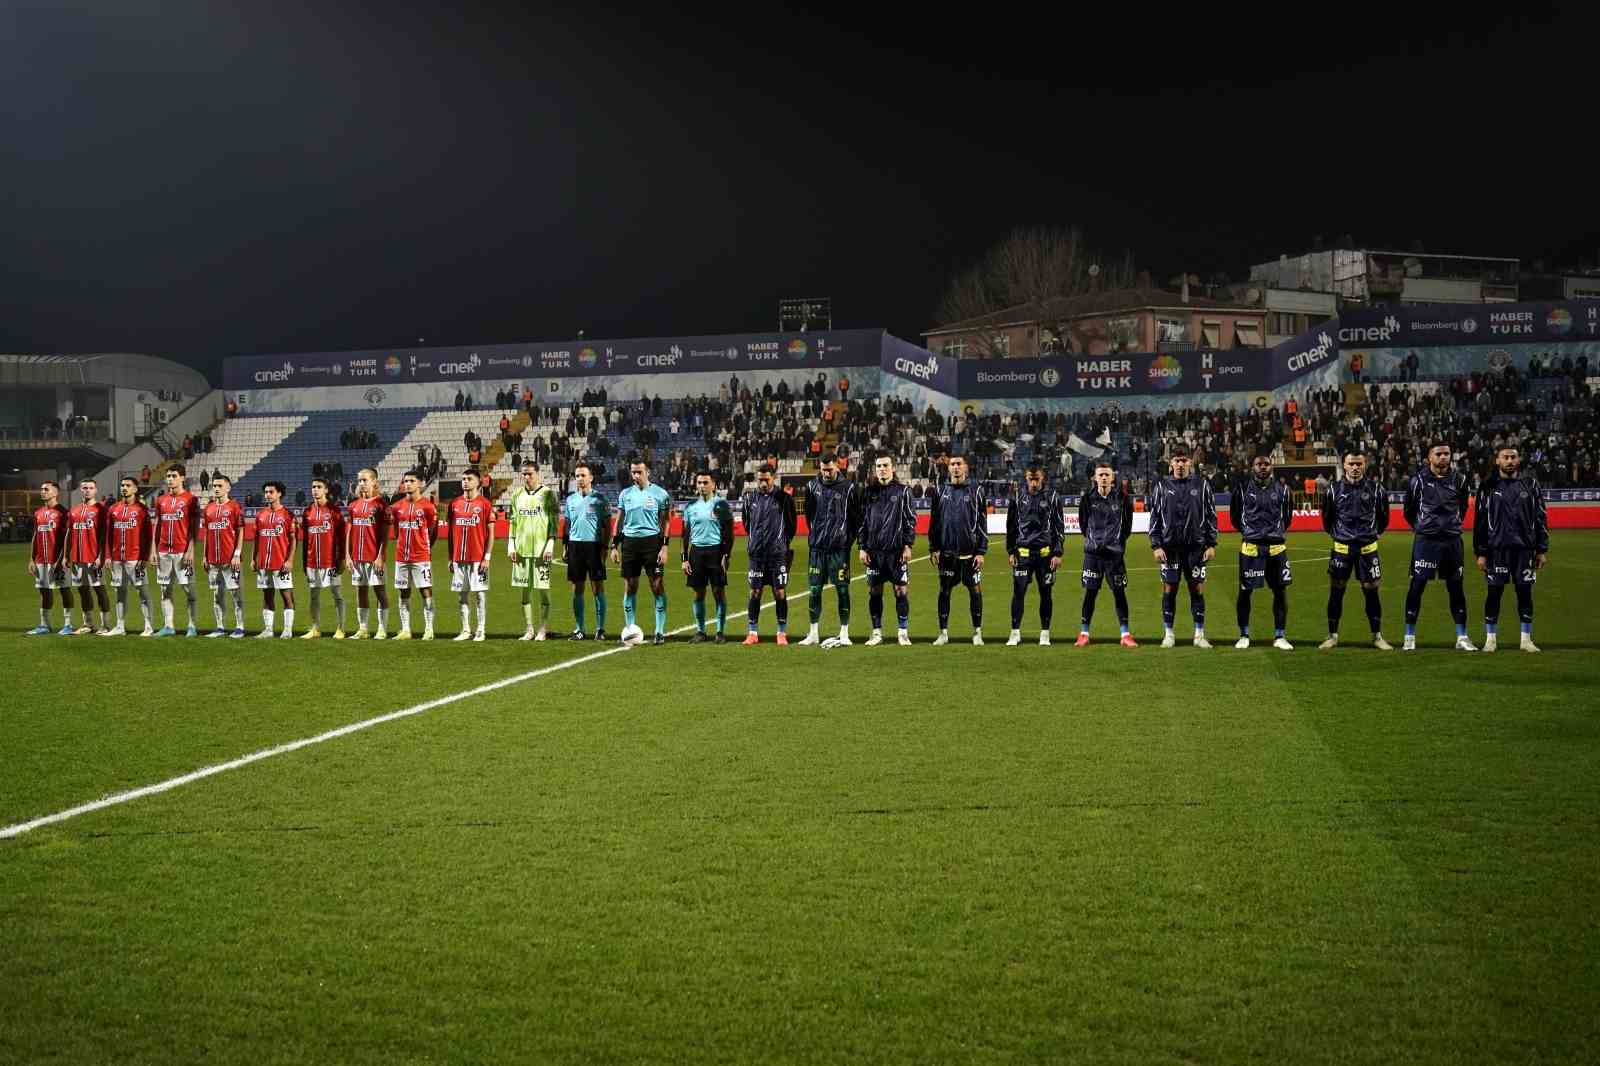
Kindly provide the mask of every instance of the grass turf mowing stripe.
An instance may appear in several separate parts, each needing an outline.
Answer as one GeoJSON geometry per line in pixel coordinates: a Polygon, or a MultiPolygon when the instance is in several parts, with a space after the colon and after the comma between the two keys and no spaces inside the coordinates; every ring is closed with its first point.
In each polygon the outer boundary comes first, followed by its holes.
{"type": "MultiPolygon", "coordinates": [[[[260,761],[349,735],[388,722],[424,713],[441,707],[629,650],[626,646],[619,645],[535,670],[515,675],[321,733],[258,751],[150,785],[106,796],[90,802],[27,821],[0,828],[0,839],[11,839],[36,829],[66,821],[72,818],[163,792],[260,761]]],[[[669,635],[677,635],[696,628],[693,623],[667,631],[669,635]]],[[[741,610],[727,615],[730,620],[744,616],[749,612],[741,610]]],[[[925,560],[927,555],[912,559],[912,564],[925,560]]],[[[852,577],[852,582],[865,579],[866,574],[852,577]]]]}

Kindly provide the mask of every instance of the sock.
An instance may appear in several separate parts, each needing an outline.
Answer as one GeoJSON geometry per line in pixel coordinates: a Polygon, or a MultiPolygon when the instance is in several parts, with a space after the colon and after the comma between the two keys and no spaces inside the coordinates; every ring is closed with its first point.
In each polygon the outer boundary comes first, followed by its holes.
{"type": "Polygon", "coordinates": [[[192,629],[195,625],[195,621],[197,602],[197,594],[193,583],[185,587],[187,611],[188,627],[192,629]]]}
{"type": "Polygon", "coordinates": [[[263,608],[262,615],[263,616],[264,630],[269,633],[274,632],[274,611],[270,608],[263,608]]]}
{"type": "Polygon", "coordinates": [[[607,598],[606,594],[602,592],[595,596],[596,624],[598,629],[604,630],[605,626],[607,607],[607,598]]]}
{"type": "Polygon", "coordinates": [[[486,613],[487,591],[480,590],[476,593],[477,627],[477,632],[484,632],[486,628],[486,613]]]}
{"type": "Polygon", "coordinates": [[[576,631],[581,632],[585,629],[586,602],[582,591],[574,591],[572,595],[571,606],[575,620],[576,631]]]}
{"type": "Polygon", "coordinates": [[[788,614],[788,602],[786,597],[777,599],[774,606],[777,624],[777,633],[786,633],[788,614]]]}
{"type": "Polygon", "coordinates": [[[1163,586],[1162,601],[1161,599],[1163,624],[1166,631],[1171,632],[1174,626],[1176,607],[1176,589],[1163,586]]]}
{"type": "Polygon", "coordinates": [[[411,628],[409,601],[406,599],[402,599],[399,608],[399,626],[400,630],[409,632],[411,628]]]}
{"type": "Polygon", "coordinates": [[[1463,580],[1446,580],[1446,588],[1451,616],[1456,625],[1458,637],[1466,635],[1467,605],[1463,580]]]}
{"type": "Polygon", "coordinates": [[[838,615],[841,627],[847,629],[849,625],[851,613],[851,603],[850,582],[846,581],[835,582],[838,615]]]}
{"type": "Polygon", "coordinates": [[[1515,587],[1521,632],[1524,637],[1531,637],[1534,618],[1533,589],[1531,584],[1517,584],[1515,587]]]}
{"type": "MultiPolygon", "coordinates": [[[[1049,583],[1042,583],[1039,590],[1040,596],[1040,615],[1041,627],[1044,631],[1050,629],[1053,616],[1053,585],[1049,583]]],[[[1018,628],[1015,624],[1012,628],[1018,628]]]]}
{"type": "Polygon", "coordinates": [[[895,598],[897,620],[899,629],[904,630],[908,628],[909,616],[909,606],[908,593],[896,591],[895,598]]]}
{"type": "MultiPolygon", "coordinates": [[[[125,626],[126,596],[126,586],[118,589],[118,596],[115,607],[116,624],[120,627],[125,626]]],[[[41,608],[41,617],[43,623],[48,621],[48,612],[41,608]]]]}
{"type": "Polygon", "coordinates": [[[667,620],[667,599],[664,593],[654,597],[655,612],[655,624],[654,633],[659,634],[665,633],[667,620]]]}
{"type": "Polygon", "coordinates": [[[293,608],[285,608],[282,613],[283,627],[283,632],[288,633],[293,633],[294,616],[295,612],[293,608]]]}
{"type": "Polygon", "coordinates": [[[937,599],[938,627],[941,632],[947,629],[950,610],[951,595],[952,587],[941,582],[937,599]]]}
{"type": "Polygon", "coordinates": [[[1025,596],[1030,579],[1018,578],[1014,576],[1010,618],[1011,628],[1015,630],[1020,628],[1025,604],[1025,596]]]}
{"type": "Polygon", "coordinates": [[[624,621],[626,627],[635,624],[636,612],[636,594],[632,593],[625,593],[623,602],[624,612],[624,621]]]}
{"type": "Polygon", "coordinates": [[[716,633],[721,634],[725,632],[726,624],[727,607],[725,599],[717,601],[715,614],[716,620],[716,633]]]}
{"type": "Polygon", "coordinates": [[[1413,577],[1409,586],[1405,602],[1405,619],[1407,635],[1414,635],[1415,625],[1419,616],[1422,598],[1428,582],[1424,579],[1413,577]]]}
{"type": "Polygon", "coordinates": [[[1241,636],[1249,637],[1252,592],[1249,588],[1241,587],[1237,594],[1236,605],[1236,616],[1238,626],[1241,636]]]}
{"type": "Polygon", "coordinates": [[[142,584],[138,588],[141,612],[145,627],[149,627],[153,613],[148,587],[142,584]]]}
{"type": "Polygon", "coordinates": [[[881,584],[869,587],[869,614],[872,627],[875,631],[881,629],[881,623],[883,611],[883,594],[881,584]]]}
{"type": "Polygon", "coordinates": [[[1377,588],[1363,588],[1366,613],[1372,633],[1376,634],[1381,631],[1382,615],[1382,602],[1377,588]]]}
{"type": "Polygon", "coordinates": [[[345,616],[345,604],[343,595],[340,586],[336,585],[330,590],[335,611],[334,627],[336,631],[342,630],[345,616]]]}
{"type": "Polygon", "coordinates": [[[812,625],[817,625],[820,621],[822,610],[823,587],[820,580],[808,584],[808,606],[809,620],[812,625]]]}
{"type": "Polygon", "coordinates": [[[312,628],[320,630],[321,608],[321,589],[313,586],[310,590],[310,613],[312,628]]]}
{"type": "MultiPolygon", "coordinates": [[[[224,628],[225,611],[224,604],[224,590],[220,587],[213,592],[213,610],[216,629],[220,630],[224,628]]],[[[123,609],[120,601],[117,605],[117,616],[118,624],[121,624],[123,609]]]]}
{"type": "Polygon", "coordinates": [[[1129,634],[1129,607],[1125,589],[1114,585],[1112,589],[1115,610],[1118,618],[1121,635],[1125,636],[1129,634]]]}
{"type": "Polygon", "coordinates": [[[461,622],[461,631],[465,632],[469,632],[471,628],[470,618],[469,593],[463,591],[459,596],[459,610],[461,622]]]}
{"type": "Polygon", "coordinates": [[[747,627],[749,632],[754,633],[758,631],[758,622],[761,604],[761,599],[759,595],[753,593],[747,600],[747,627]]]}
{"type": "Polygon", "coordinates": [[[549,591],[546,589],[539,590],[540,624],[542,628],[548,626],[551,610],[551,599],[549,591]]]}
{"type": "Polygon", "coordinates": [[[368,626],[369,608],[358,606],[356,609],[356,614],[358,625],[358,629],[366,629],[368,626]]]}
{"type": "Polygon", "coordinates": [[[161,610],[164,628],[173,628],[174,616],[174,605],[169,592],[163,594],[161,602],[161,610]]]}
{"type": "Polygon", "coordinates": [[[425,598],[423,602],[423,607],[425,630],[432,630],[434,625],[435,609],[434,601],[430,598],[425,598]]]}
{"type": "MultiPolygon", "coordinates": [[[[1330,585],[1326,611],[1328,623],[1328,632],[1335,635],[1339,630],[1345,589],[1343,585],[1330,585]]],[[[1364,590],[1364,592],[1370,592],[1374,590],[1364,590]]]]}
{"type": "Polygon", "coordinates": [[[698,598],[693,601],[692,605],[693,615],[698,633],[704,634],[706,622],[706,608],[704,598],[698,598]]]}
{"type": "Polygon", "coordinates": [[[1205,598],[1203,594],[1191,588],[1190,593],[1191,615],[1197,631],[1203,630],[1205,619],[1205,598]]]}
{"type": "Polygon", "coordinates": [[[229,590],[232,598],[235,628],[242,631],[244,626],[245,613],[243,591],[242,589],[229,590]]]}
{"type": "Polygon", "coordinates": [[[40,625],[48,626],[49,622],[49,613],[48,609],[41,607],[39,610],[40,625]]]}
{"type": "MultiPolygon", "coordinates": [[[[1080,618],[1080,631],[1089,634],[1098,595],[1098,588],[1089,588],[1084,590],[1080,618]]],[[[1015,623],[1012,628],[1019,628],[1015,623]]]]}
{"type": "Polygon", "coordinates": [[[1282,638],[1286,633],[1287,609],[1287,598],[1286,589],[1280,588],[1273,590],[1273,614],[1275,637],[1282,638]]]}
{"type": "Polygon", "coordinates": [[[377,610],[377,630],[387,632],[387,609],[380,606],[377,610]]]}
{"type": "Polygon", "coordinates": [[[533,624],[533,612],[530,594],[530,590],[523,588],[521,598],[521,605],[526,627],[531,629],[533,624]]]}

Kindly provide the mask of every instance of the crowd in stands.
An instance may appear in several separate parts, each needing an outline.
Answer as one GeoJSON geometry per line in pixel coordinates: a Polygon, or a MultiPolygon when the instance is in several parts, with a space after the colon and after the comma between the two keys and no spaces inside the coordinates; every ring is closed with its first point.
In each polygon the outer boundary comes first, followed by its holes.
{"type": "Polygon", "coordinates": [[[197,455],[211,453],[214,449],[214,440],[209,432],[197,436],[185,434],[180,446],[183,457],[186,461],[194,459],[197,455]]]}
{"type": "Polygon", "coordinates": [[[351,427],[341,432],[340,439],[340,447],[347,450],[372,449],[380,447],[380,440],[376,433],[368,429],[357,427],[351,427]]]}

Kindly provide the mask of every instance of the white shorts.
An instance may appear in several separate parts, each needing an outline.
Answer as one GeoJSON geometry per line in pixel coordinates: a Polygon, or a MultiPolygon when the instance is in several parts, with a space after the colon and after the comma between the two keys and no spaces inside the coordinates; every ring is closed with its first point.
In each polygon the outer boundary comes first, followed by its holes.
{"type": "Polygon", "coordinates": [[[36,589],[50,589],[62,587],[66,584],[66,575],[63,567],[44,564],[35,564],[34,580],[36,589]]]}
{"type": "Polygon", "coordinates": [[[189,586],[194,570],[193,556],[189,554],[157,553],[156,583],[163,586],[172,584],[174,580],[185,586],[189,586]]]}
{"type": "Polygon", "coordinates": [[[421,589],[432,589],[431,562],[400,562],[396,561],[394,587],[398,590],[408,589],[413,587],[421,589]]]}
{"type": "Polygon", "coordinates": [[[459,563],[451,562],[450,567],[451,577],[450,584],[451,592],[487,592],[489,587],[488,568],[482,563],[459,563]]]}
{"type": "Polygon", "coordinates": [[[386,579],[384,569],[381,565],[375,562],[351,562],[351,584],[356,587],[384,587],[386,579]]]}
{"type": "Polygon", "coordinates": [[[209,587],[213,589],[224,588],[228,590],[238,590],[241,586],[241,571],[239,566],[212,566],[207,568],[207,579],[209,587]]]}
{"type": "Polygon", "coordinates": [[[315,589],[340,587],[342,583],[341,570],[334,568],[313,568],[306,570],[308,588],[315,589]]]}
{"type": "Polygon", "coordinates": [[[67,579],[71,587],[79,587],[86,584],[93,587],[101,587],[103,564],[95,563],[89,564],[70,564],[67,568],[67,579]]]}
{"type": "Polygon", "coordinates": [[[289,591],[293,589],[293,573],[292,568],[278,571],[256,570],[256,586],[258,590],[276,589],[282,591],[289,591]]]}
{"type": "Polygon", "coordinates": [[[133,560],[111,560],[108,564],[108,583],[111,587],[121,588],[124,584],[142,588],[146,582],[146,565],[143,561],[133,560]]]}

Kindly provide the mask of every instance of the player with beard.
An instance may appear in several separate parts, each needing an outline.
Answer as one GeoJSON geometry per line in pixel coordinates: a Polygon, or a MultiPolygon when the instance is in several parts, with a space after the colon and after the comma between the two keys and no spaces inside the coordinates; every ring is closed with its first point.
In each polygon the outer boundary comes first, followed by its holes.
{"type": "Polygon", "coordinates": [[[1234,646],[1240,650],[1250,647],[1250,614],[1253,589],[1270,587],[1273,595],[1274,647],[1280,650],[1294,650],[1286,638],[1287,590],[1292,581],[1292,572],[1287,551],[1286,536],[1292,517],[1292,499],[1287,485],[1274,478],[1272,461],[1268,451],[1260,450],[1252,458],[1250,476],[1237,479],[1230,497],[1230,518],[1234,528],[1240,535],[1240,584],[1236,606],[1240,637],[1234,646]]]}
{"type": "Polygon", "coordinates": [[[53,606],[53,590],[61,588],[63,607],[63,627],[70,632],[71,590],[66,581],[65,562],[68,534],[68,512],[59,500],[59,487],[56,482],[47,480],[40,484],[41,506],[34,511],[32,545],[28,573],[40,595],[39,624],[25,633],[30,636],[47,635],[55,632],[49,616],[53,606]]]}
{"type": "Polygon", "coordinates": [[[837,455],[823,462],[818,475],[806,488],[804,511],[808,526],[808,604],[810,624],[807,636],[798,643],[802,645],[848,646],[851,609],[850,587],[851,546],[860,535],[862,494],[860,486],[844,476],[841,460],[848,460],[837,455]],[[819,628],[822,613],[824,582],[832,582],[836,595],[840,628],[838,636],[825,642],[820,639],[819,628]]]}
{"type": "Polygon", "coordinates": [[[1378,590],[1382,574],[1378,539],[1388,527],[1390,513],[1387,493],[1375,479],[1366,476],[1367,458],[1361,452],[1348,452],[1342,458],[1342,477],[1329,485],[1321,501],[1322,526],[1333,540],[1327,571],[1330,579],[1327,612],[1329,637],[1319,646],[1319,650],[1330,650],[1338,646],[1344,591],[1352,575],[1362,588],[1374,648],[1386,651],[1394,650],[1381,634],[1382,608],[1378,590]]]}
{"type": "Polygon", "coordinates": [[[1130,632],[1127,587],[1126,543],[1132,531],[1133,513],[1132,498],[1118,482],[1110,462],[1102,460],[1095,464],[1092,484],[1080,499],[1078,515],[1080,532],[1084,538],[1084,554],[1080,581],[1084,590],[1079,634],[1074,647],[1088,646],[1097,596],[1102,583],[1110,587],[1120,630],[1120,646],[1131,648],[1139,647],[1130,632]]]}
{"type": "Polygon", "coordinates": [[[1210,483],[1194,469],[1190,453],[1184,445],[1175,445],[1170,456],[1171,475],[1156,479],[1151,496],[1149,537],[1163,586],[1162,604],[1164,633],[1161,647],[1172,648],[1175,644],[1174,624],[1179,580],[1187,584],[1194,627],[1194,647],[1211,648],[1204,632],[1205,610],[1204,593],[1207,565],[1214,557],[1218,534],[1214,498],[1210,483]]]}
{"type": "Polygon", "coordinates": [[[898,644],[910,646],[908,585],[909,568],[916,531],[915,513],[909,490],[896,479],[892,458],[885,453],[874,458],[872,474],[864,491],[859,557],[866,567],[872,632],[865,644],[872,647],[882,645],[883,584],[893,586],[898,624],[898,644]]]}
{"type": "Polygon", "coordinates": [[[97,631],[89,623],[90,601],[98,602],[99,635],[108,635],[112,632],[107,623],[109,603],[103,584],[103,566],[107,544],[108,520],[107,508],[98,499],[97,487],[94,479],[84,479],[80,485],[81,501],[70,509],[68,516],[69,536],[66,560],[68,581],[79,589],[80,595],[81,624],[75,631],[64,625],[59,635],[86,635],[97,631]]]}
{"type": "Polygon", "coordinates": [[[371,639],[387,640],[388,601],[385,556],[387,551],[390,514],[388,506],[382,495],[377,473],[372,467],[358,471],[356,498],[349,504],[345,530],[345,552],[357,598],[357,629],[351,639],[362,640],[369,637],[368,619],[370,615],[369,590],[376,595],[376,626],[371,632],[371,639]]]}
{"type": "Polygon", "coordinates": [[[1533,615],[1533,586],[1549,555],[1549,531],[1544,495],[1535,477],[1521,473],[1519,448],[1511,443],[1496,449],[1496,470],[1479,487],[1473,536],[1473,551],[1478,568],[1486,575],[1487,589],[1484,613],[1486,634],[1483,652],[1496,652],[1498,619],[1505,584],[1514,585],[1521,630],[1520,647],[1523,652],[1539,652],[1532,639],[1533,615]]]}
{"type": "Polygon", "coordinates": [[[1413,476],[1406,492],[1402,513],[1414,531],[1411,576],[1405,604],[1405,636],[1402,651],[1416,650],[1415,628],[1424,591],[1436,577],[1445,581],[1450,611],[1456,630],[1455,650],[1476,652],[1467,634],[1462,528],[1471,498],[1465,475],[1453,468],[1452,448],[1448,441],[1436,440],[1430,446],[1424,467],[1413,476]]]}
{"type": "Polygon", "coordinates": [[[243,542],[243,513],[239,503],[230,498],[231,480],[219,474],[211,480],[212,500],[203,508],[201,521],[207,582],[212,592],[215,627],[207,638],[244,638],[244,607],[241,583],[241,562],[243,542]],[[235,625],[230,635],[224,623],[224,593],[231,595],[235,625]]]}
{"type": "Polygon", "coordinates": [[[750,592],[747,611],[747,635],[743,645],[759,644],[758,624],[762,595],[767,585],[773,588],[778,645],[787,645],[788,604],[786,592],[789,568],[793,555],[790,545],[797,528],[797,519],[792,496],[777,486],[775,468],[764,464],[757,473],[757,488],[745,494],[741,506],[746,535],[750,592]]]}
{"type": "Polygon", "coordinates": [[[958,583],[966,588],[969,596],[969,613],[973,628],[971,643],[977,647],[983,645],[982,628],[983,599],[981,585],[984,561],[989,541],[987,529],[987,507],[981,488],[969,482],[967,459],[957,454],[949,459],[950,481],[936,490],[932,503],[929,530],[929,548],[939,574],[938,615],[939,632],[934,645],[946,645],[949,639],[948,624],[953,589],[958,583]]]}

